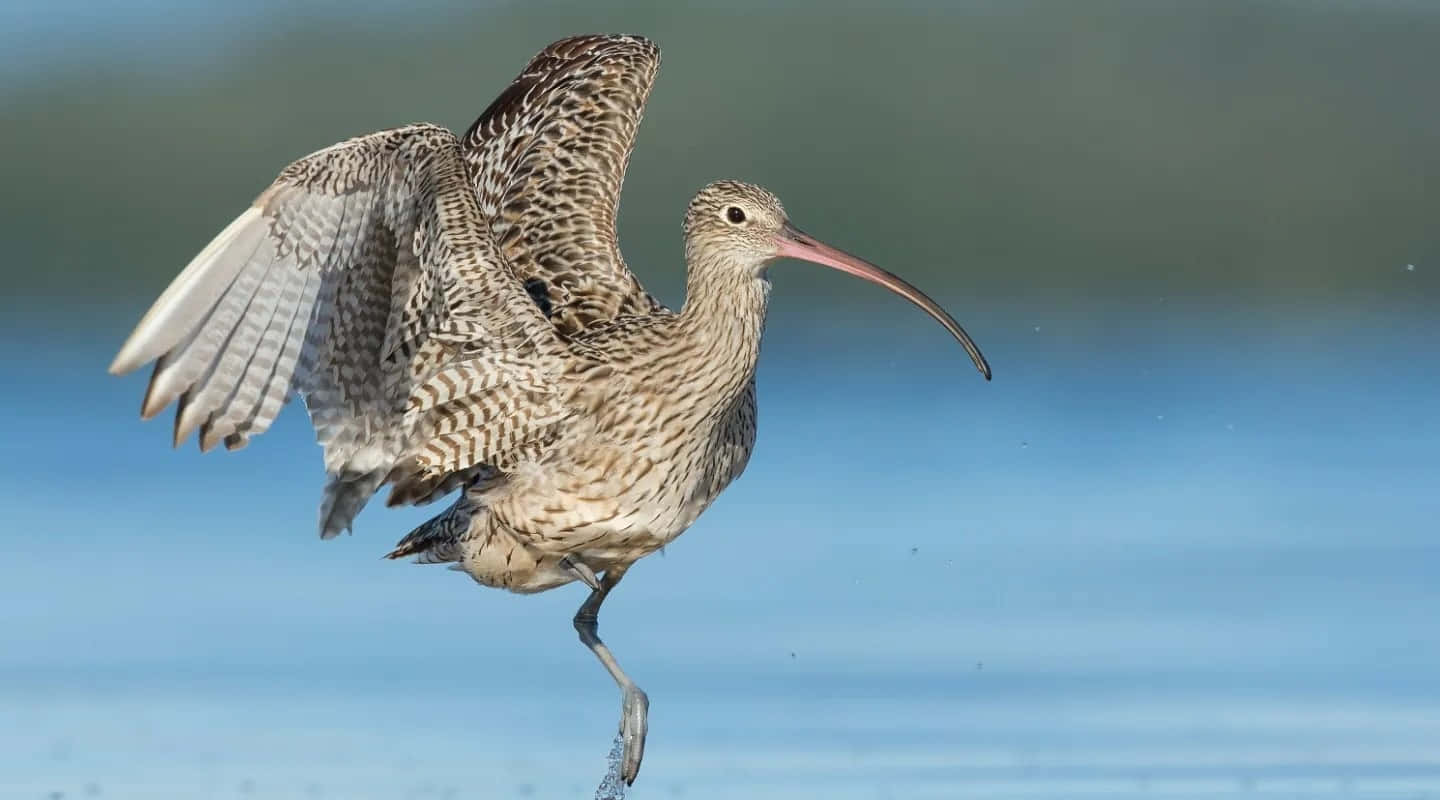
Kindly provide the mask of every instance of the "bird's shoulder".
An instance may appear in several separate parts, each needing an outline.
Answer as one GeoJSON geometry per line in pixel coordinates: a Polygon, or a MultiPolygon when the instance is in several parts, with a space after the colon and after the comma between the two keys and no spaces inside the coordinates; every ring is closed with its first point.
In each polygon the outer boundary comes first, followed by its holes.
{"type": "Polygon", "coordinates": [[[590,357],[606,360],[623,357],[629,348],[664,340],[675,332],[681,316],[671,310],[661,307],[653,312],[641,314],[624,315],[593,325],[570,339],[575,351],[590,357]]]}

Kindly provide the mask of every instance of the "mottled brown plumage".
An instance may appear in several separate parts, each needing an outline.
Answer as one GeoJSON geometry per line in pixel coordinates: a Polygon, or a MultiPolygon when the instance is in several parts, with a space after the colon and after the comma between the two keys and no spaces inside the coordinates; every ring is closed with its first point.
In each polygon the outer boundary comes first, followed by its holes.
{"type": "Polygon", "coordinates": [[[616,239],[615,222],[620,190],[634,140],[660,61],[659,47],[640,36],[593,36],[566,38],[542,50],[461,137],[477,196],[503,255],[529,283],[546,293],[552,322],[567,336],[618,316],[657,312],[662,306],[644,290],[625,263],[616,239]]]}
{"type": "Polygon", "coordinates": [[[453,505],[402,539],[389,556],[452,564],[482,584],[530,593],[581,580],[593,591],[574,619],[577,631],[622,688],[623,778],[633,782],[643,754],[648,702],[596,635],[598,607],[631,564],[680,535],[745,467],[756,437],[754,374],[770,290],[764,269],[779,256],[810,259],[882,284],[921,305],[960,339],[988,379],[988,367],[961,328],[927,297],[891,274],[812,240],[791,226],[779,201],[765,189],[733,181],[714,182],[697,193],[684,218],[687,300],[678,314],[647,295],[620,256],[614,232],[615,209],[628,155],[659,62],[658,48],[640,37],[586,36],[556,42],[536,57],[461,139],[432,125],[414,125],[346,141],[293,163],[177,277],[136,328],[111,367],[117,374],[157,361],[141,413],[148,418],[177,400],[176,443],[198,428],[201,447],[237,447],[268,427],[289,391],[303,397],[324,452],[328,478],[319,520],[322,537],[345,530],[371,495],[390,482],[392,503],[424,502],[461,489],[453,505]]]}

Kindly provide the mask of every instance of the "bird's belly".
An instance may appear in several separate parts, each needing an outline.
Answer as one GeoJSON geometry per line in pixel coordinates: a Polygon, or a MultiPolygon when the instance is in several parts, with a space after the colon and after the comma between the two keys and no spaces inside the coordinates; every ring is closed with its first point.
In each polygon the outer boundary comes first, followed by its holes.
{"type": "Polygon", "coordinates": [[[528,531],[529,546],[544,554],[574,555],[595,571],[627,565],[667,545],[687,529],[708,506],[714,495],[697,489],[704,476],[659,460],[642,450],[630,453],[600,453],[585,466],[547,471],[513,480],[503,499],[498,499],[492,510],[517,530],[528,531]]]}
{"type": "Polygon", "coordinates": [[[526,535],[510,528],[490,514],[482,512],[471,518],[468,528],[460,538],[457,568],[484,585],[520,593],[540,592],[569,583],[575,578],[560,565],[563,554],[545,552],[531,546],[526,535]]]}
{"type": "Polygon", "coordinates": [[[510,474],[502,491],[484,501],[501,521],[522,535],[531,550],[549,557],[574,556],[595,571],[626,566],[666,546],[691,526],[721,492],[743,471],[754,442],[754,391],[748,391],[732,411],[716,421],[682,420],[692,434],[677,440],[660,427],[623,437],[597,435],[595,430],[551,451],[543,462],[526,465],[510,474]]]}
{"type": "Polygon", "coordinates": [[[698,517],[703,508],[688,509],[675,508],[659,514],[650,509],[639,509],[629,514],[623,514],[611,522],[590,526],[585,536],[570,549],[580,560],[597,570],[629,564],[664,547],[688,529],[698,517]]]}
{"type": "Polygon", "coordinates": [[[624,497],[605,502],[579,502],[574,516],[592,518],[583,522],[536,534],[533,546],[542,553],[574,556],[596,571],[626,566],[662,548],[679,536],[697,519],[703,508],[689,508],[685,501],[629,504],[624,497]],[[580,510],[586,508],[593,513],[587,514],[580,510]]]}
{"type": "Polygon", "coordinates": [[[624,567],[662,547],[684,529],[642,527],[617,518],[618,525],[599,523],[572,530],[538,532],[515,529],[492,514],[482,512],[474,517],[459,539],[457,567],[481,584],[520,593],[540,592],[576,581],[576,573],[564,567],[562,559],[568,556],[575,558],[596,572],[624,567]]]}

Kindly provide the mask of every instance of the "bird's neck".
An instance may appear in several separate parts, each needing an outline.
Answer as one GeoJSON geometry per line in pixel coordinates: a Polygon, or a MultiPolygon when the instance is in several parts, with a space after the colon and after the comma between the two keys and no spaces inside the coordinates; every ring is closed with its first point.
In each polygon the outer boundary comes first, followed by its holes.
{"type": "Polygon", "coordinates": [[[745,391],[753,377],[758,359],[768,303],[770,283],[751,269],[723,262],[718,257],[689,258],[686,300],[681,312],[677,332],[686,349],[690,351],[696,368],[707,374],[693,376],[713,388],[706,390],[710,400],[727,406],[745,391]]]}

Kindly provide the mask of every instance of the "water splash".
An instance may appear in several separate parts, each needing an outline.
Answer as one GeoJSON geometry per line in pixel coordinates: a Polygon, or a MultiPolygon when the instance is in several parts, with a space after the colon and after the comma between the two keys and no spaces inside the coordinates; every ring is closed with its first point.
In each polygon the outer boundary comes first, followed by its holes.
{"type": "Polygon", "coordinates": [[[624,800],[626,793],[626,785],[620,776],[623,742],[622,735],[617,731],[612,747],[608,755],[608,771],[595,793],[595,800],[624,800]]]}

